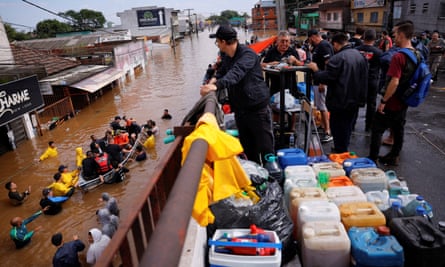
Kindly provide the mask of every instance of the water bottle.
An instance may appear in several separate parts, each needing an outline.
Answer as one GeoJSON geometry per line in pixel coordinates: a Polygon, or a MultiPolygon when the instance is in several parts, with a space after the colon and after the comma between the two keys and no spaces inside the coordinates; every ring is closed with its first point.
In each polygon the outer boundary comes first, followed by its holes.
{"type": "Polygon", "coordinates": [[[326,172],[319,172],[318,175],[318,181],[320,186],[325,192],[328,187],[329,179],[330,178],[330,174],[326,172]]]}
{"type": "Polygon", "coordinates": [[[397,201],[395,201],[391,203],[391,208],[389,209],[385,212],[387,226],[390,222],[393,218],[397,218],[404,217],[404,215],[401,209],[401,202],[397,201]]]}
{"type": "Polygon", "coordinates": [[[422,196],[417,196],[416,199],[423,208],[424,208],[426,216],[428,216],[428,217],[430,221],[433,217],[433,215],[432,206],[427,202],[426,202],[422,196]]]}
{"type": "Polygon", "coordinates": [[[292,133],[289,138],[289,146],[290,148],[294,148],[295,146],[295,137],[293,133],[292,133]]]}
{"type": "Polygon", "coordinates": [[[418,206],[416,209],[416,216],[420,216],[423,217],[430,222],[431,222],[430,218],[427,215],[426,211],[422,206],[418,206]]]}
{"type": "Polygon", "coordinates": [[[273,178],[275,180],[282,186],[284,181],[283,180],[282,175],[282,171],[277,162],[277,156],[276,156],[273,154],[268,154],[264,156],[266,161],[264,165],[264,168],[268,170],[269,174],[269,177],[273,178]]]}

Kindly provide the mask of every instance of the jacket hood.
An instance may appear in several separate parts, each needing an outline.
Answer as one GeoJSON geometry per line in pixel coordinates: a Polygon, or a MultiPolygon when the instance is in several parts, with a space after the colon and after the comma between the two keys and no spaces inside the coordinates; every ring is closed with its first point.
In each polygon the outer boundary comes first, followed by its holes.
{"type": "Polygon", "coordinates": [[[77,147],[76,149],[75,147],[76,155],[82,155],[83,154],[83,150],[82,147],[77,147]]]}
{"type": "Polygon", "coordinates": [[[90,232],[93,239],[95,243],[96,243],[100,241],[102,236],[102,232],[98,229],[96,228],[94,228],[89,231],[90,232]]]}
{"type": "Polygon", "coordinates": [[[99,209],[97,213],[98,219],[101,225],[105,225],[110,223],[110,215],[111,215],[108,209],[104,208],[100,209],[99,209]]]}

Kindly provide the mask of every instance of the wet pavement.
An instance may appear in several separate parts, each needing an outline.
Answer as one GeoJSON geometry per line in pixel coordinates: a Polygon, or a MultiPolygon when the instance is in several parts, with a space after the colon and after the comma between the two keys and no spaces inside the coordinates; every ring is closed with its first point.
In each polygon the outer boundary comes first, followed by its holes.
{"type": "MultiPolygon", "coordinates": [[[[438,81],[433,84],[425,101],[418,107],[408,109],[407,120],[405,128],[405,139],[398,166],[385,166],[379,163],[378,166],[384,170],[392,170],[396,171],[398,177],[407,181],[410,192],[422,195],[433,207],[434,216],[433,220],[436,224],[439,220],[445,220],[445,107],[445,73],[440,73],[438,81]]],[[[354,151],[360,156],[366,157],[369,153],[370,134],[364,131],[364,109],[362,108],[357,122],[356,129],[352,136],[349,150],[354,151]]],[[[384,155],[388,152],[390,147],[386,146],[382,146],[380,150],[380,156],[384,155]]],[[[332,143],[322,145],[326,153],[329,153],[332,143]]]]}

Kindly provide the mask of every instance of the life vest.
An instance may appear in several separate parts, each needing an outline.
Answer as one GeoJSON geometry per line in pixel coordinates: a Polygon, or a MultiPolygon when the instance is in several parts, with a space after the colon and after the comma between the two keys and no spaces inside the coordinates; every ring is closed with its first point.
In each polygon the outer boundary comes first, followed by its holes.
{"type": "Polygon", "coordinates": [[[104,153],[99,156],[95,157],[95,161],[98,163],[99,167],[99,173],[103,174],[104,173],[108,172],[112,168],[110,164],[109,163],[108,153],[104,153]]]}

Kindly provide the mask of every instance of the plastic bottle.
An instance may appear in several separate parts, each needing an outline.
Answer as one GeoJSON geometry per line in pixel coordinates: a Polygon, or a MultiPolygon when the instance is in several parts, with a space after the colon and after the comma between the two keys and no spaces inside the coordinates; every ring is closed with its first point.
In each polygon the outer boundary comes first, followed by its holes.
{"type": "Polygon", "coordinates": [[[389,209],[385,212],[387,226],[390,222],[393,218],[397,218],[404,217],[404,215],[401,209],[401,203],[398,201],[394,201],[389,209]]]}
{"type": "Polygon", "coordinates": [[[264,156],[266,161],[264,165],[264,168],[268,170],[269,174],[269,177],[271,177],[275,180],[282,186],[284,181],[283,182],[282,171],[277,162],[277,157],[273,154],[268,154],[264,156]]]}
{"type": "Polygon", "coordinates": [[[325,191],[327,189],[329,181],[330,176],[329,173],[325,172],[319,172],[318,175],[318,181],[320,185],[321,188],[325,191]]]}
{"type": "Polygon", "coordinates": [[[427,217],[426,211],[422,206],[418,206],[416,209],[416,216],[420,216],[425,218],[426,220],[430,221],[428,215],[427,217]]]}
{"type": "Polygon", "coordinates": [[[416,199],[423,208],[424,208],[426,216],[428,216],[428,217],[430,221],[433,217],[433,215],[432,206],[427,202],[426,202],[422,196],[417,196],[416,199]]]}
{"type": "Polygon", "coordinates": [[[289,138],[289,146],[290,148],[294,148],[295,146],[295,137],[293,133],[292,133],[289,138]]]}

